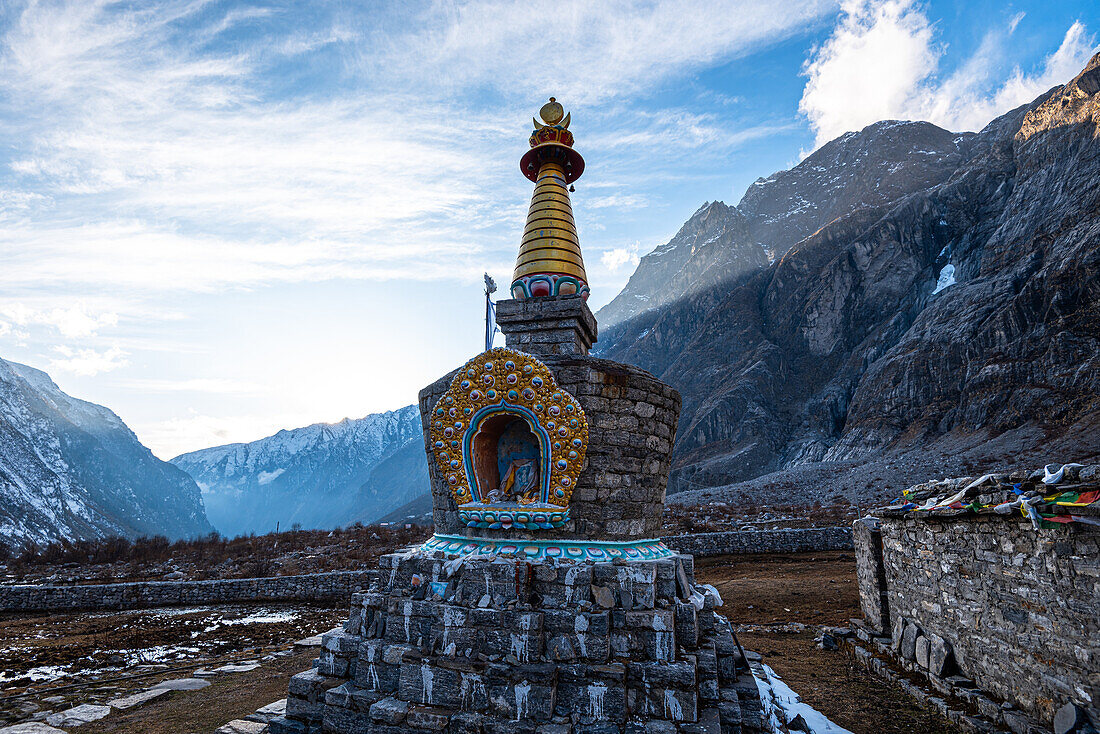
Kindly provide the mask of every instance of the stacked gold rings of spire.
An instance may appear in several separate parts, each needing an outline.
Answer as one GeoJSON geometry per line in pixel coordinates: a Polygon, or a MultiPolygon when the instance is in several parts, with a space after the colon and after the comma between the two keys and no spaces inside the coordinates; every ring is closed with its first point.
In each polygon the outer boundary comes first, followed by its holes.
{"type": "Polygon", "coordinates": [[[583,158],[572,149],[573,136],[567,129],[570,119],[553,97],[540,111],[543,123],[535,122],[536,128],[530,139],[531,150],[521,158],[521,170],[535,185],[522,238],[511,290],[513,297],[519,299],[542,296],[579,294],[586,298],[589,291],[569,194],[569,184],[579,178],[584,168],[583,158]]]}

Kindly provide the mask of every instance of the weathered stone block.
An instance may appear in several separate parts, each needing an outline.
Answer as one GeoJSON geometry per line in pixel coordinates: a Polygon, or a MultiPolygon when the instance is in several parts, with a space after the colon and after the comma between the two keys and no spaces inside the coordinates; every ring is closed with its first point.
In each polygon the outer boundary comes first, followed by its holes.
{"type": "Polygon", "coordinates": [[[901,655],[906,659],[911,661],[916,659],[916,642],[920,632],[919,628],[911,622],[907,622],[905,626],[901,642],[901,655]]]}
{"type": "Polygon", "coordinates": [[[555,711],[560,715],[578,714],[582,722],[591,723],[595,721],[622,721],[625,716],[625,688],[622,683],[606,681],[597,678],[587,682],[559,681],[557,688],[557,703],[555,711]]]}
{"type": "Polygon", "coordinates": [[[371,719],[384,724],[397,725],[404,721],[409,708],[409,703],[405,701],[391,697],[379,701],[372,705],[369,711],[371,719]]]}
{"type": "Polygon", "coordinates": [[[680,723],[690,723],[697,721],[697,696],[694,690],[681,690],[669,688],[662,689],[655,688],[647,690],[647,711],[650,716],[661,718],[680,723]]]}
{"type": "Polygon", "coordinates": [[[929,668],[929,640],[927,636],[923,635],[919,635],[916,640],[915,645],[915,660],[918,666],[926,670],[929,668]]]}

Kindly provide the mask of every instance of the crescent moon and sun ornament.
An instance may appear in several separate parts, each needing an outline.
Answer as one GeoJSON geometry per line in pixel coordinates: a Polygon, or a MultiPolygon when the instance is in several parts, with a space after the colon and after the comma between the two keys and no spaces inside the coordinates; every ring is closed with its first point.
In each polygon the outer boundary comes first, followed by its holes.
{"type": "Polygon", "coordinates": [[[533,124],[536,131],[543,127],[560,125],[563,129],[568,129],[570,122],[570,115],[565,113],[561,104],[556,101],[554,97],[550,97],[548,103],[541,107],[539,114],[542,120],[541,124],[537,118],[532,118],[533,124]]]}
{"type": "Polygon", "coordinates": [[[432,411],[430,431],[433,456],[458,508],[460,518],[469,527],[534,530],[561,527],[569,520],[569,501],[583,467],[588,443],[588,423],[583,409],[570,393],[558,386],[548,366],[529,354],[498,347],[469,360],[459,371],[432,411]]]}

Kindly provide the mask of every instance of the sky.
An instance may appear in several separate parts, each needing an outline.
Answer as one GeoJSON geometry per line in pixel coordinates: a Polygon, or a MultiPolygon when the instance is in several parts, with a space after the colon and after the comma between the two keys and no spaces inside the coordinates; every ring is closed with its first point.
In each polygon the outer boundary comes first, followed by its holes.
{"type": "Polygon", "coordinates": [[[0,3],[0,357],[45,369],[69,394],[109,406],[160,457],[409,405],[421,388],[483,349],[482,272],[508,285],[532,188],[517,168],[536,112],[551,94],[571,112],[575,146],[588,163],[573,200],[595,310],[615,297],[644,253],[667,241],[702,203],[718,199],[734,205],[754,180],[794,165],[827,140],[882,119],[924,119],[952,130],[978,130],[994,117],[1073,77],[1097,48],[1100,8],[1094,1],[734,0],[502,2],[291,2],[4,0],[0,3]]]}

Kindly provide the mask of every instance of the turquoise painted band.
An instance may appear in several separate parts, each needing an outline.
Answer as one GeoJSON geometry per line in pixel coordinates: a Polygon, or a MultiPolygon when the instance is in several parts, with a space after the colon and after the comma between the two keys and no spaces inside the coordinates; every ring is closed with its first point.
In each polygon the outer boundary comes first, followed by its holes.
{"type": "Polygon", "coordinates": [[[514,555],[531,559],[566,558],[581,561],[609,562],[620,558],[626,560],[653,560],[675,556],[675,552],[658,539],[647,539],[632,541],[553,540],[524,540],[475,538],[464,536],[436,534],[421,546],[421,550],[428,552],[440,552],[452,556],[462,556],[478,554],[514,555]]]}

